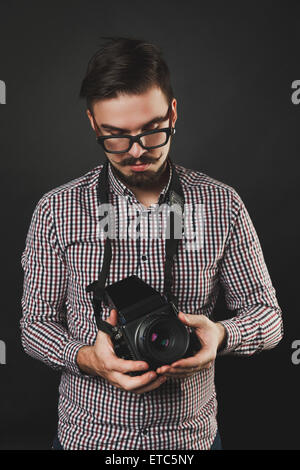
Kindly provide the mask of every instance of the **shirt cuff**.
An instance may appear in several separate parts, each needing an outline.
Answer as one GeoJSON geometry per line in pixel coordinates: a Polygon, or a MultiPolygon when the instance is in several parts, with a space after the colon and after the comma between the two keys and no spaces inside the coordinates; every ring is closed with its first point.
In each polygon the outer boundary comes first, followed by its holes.
{"type": "Polygon", "coordinates": [[[88,346],[85,344],[75,340],[70,340],[72,341],[68,342],[65,348],[63,353],[64,363],[67,370],[72,373],[78,376],[85,377],[89,377],[90,379],[90,375],[86,374],[80,370],[76,360],[79,349],[84,346],[88,346]]]}
{"type": "Polygon", "coordinates": [[[229,319],[230,320],[219,321],[224,327],[226,332],[226,336],[223,347],[218,351],[218,354],[222,355],[233,351],[242,343],[242,336],[240,328],[238,327],[234,321],[229,319]]]}

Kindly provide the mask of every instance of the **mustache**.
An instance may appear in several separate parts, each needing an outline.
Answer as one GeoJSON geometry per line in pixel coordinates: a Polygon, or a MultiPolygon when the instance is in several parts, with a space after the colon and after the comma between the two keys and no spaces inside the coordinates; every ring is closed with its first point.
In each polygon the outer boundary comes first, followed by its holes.
{"type": "Polygon", "coordinates": [[[124,166],[128,166],[140,164],[154,163],[158,161],[161,157],[161,154],[159,158],[154,158],[146,156],[141,156],[139,159],[133,158],[128,159],[123,161],[119,163],[119,165],[124,166]]]}

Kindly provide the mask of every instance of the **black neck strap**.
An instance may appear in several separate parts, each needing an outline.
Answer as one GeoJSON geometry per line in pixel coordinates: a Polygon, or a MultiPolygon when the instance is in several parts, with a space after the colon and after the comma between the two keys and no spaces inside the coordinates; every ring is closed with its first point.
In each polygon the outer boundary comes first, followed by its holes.
{"type": "MultiPolygon", "coordinates": [[[[172,167],[172,176],[165,198],[164,202],[170,205],[177,204],[182,208],[178,213],[174,210],[169,211],[167,226],[167,232],[170,236],[166,238],[166,257],[164,271],[164,293],[166,300],[173,303],[177,308],[177,300],[171,291],[172,281],[172,268],[175,255],[177,251],[180,238],[175,238],[175,227],[182,227],[184,204],[184,195],[180,181],[174,165],[169,158],[169,162],[172,167]]],[[[110,238],[106,236],[105,241],[103,265],[100,270],[98,279],[86,287],[87,292],[93,292],[93,303],[97,325],[102,324],[101,317],[101,303],[104,298],[105,283],[108,277],[112,255],[112,247],[110,238]]],[[[108,203],[109,186],[108,171],[109,162],[107,159],[102,168],[99,176],[97,189],[98,205],[108,203]]]]}

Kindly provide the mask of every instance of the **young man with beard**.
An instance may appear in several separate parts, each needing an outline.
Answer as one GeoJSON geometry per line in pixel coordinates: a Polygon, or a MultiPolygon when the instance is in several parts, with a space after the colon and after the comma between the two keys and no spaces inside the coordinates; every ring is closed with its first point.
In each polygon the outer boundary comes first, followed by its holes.
{"type": "MultiPolygon", "coordinates": [[[[266,266],[258,238],[243,201],[233,188],[198,171],[189,169],[173,162],[170,152],[177,116],[177,103],[171,86],[169,70],[158,48],[144,41],[127,38],[111,38],[90,60],[80,93],[87,103],[87,115],[97,139],[104,149],[107,161],[80,177],[48,192],[39,200],[33,215],[22,260],[25,275],[23,296],[22,341],[26,352],[62,372],[60,388],[58,433],[53,447],[57,449],[168,449],[209,449],[220,448],[216,417],[217,405],[214,381],[214,362],[217,354],[251,355],[261,350],[274,347],[282,337],[281,311],[266,266]],[[108,198],[115,211],[118,227],[128,228],[131,222],[130,209],[134,208],[142,215],[139,236],[112,239],[112,254],[106,286],[134,274],[159,291],[164,288],[165,240],[153,236],[153,214],[164,202],[174,174],[178,175],[186,203],[193,207],[201,207],[203,238],[200,250],[192,250],[184,238],[180,240],[174,260],[172,290],[178,301],[179,318],[183,324],[194,329],[201,344],[201,350],[192,356],[150,371],[147,362],[122,359],[115,354],[110,337],[96,327],[91,294],[85,288],[98,279],[99,268],[103,262],[104,242],[97,234],[98,185],[99,177],[106,164],[109,185],[108,198]],[[224,288],[228,308],[235,311],[231,319],[215,322],[212,317],[220,285],[224,288]],[[128,375],[132,371],[144,372],[137,376],[128,375]]],[[[102,303],[102,318],[112,325],[117,324],[117,311],[102,303]]],[[[198,227],[197,212],[191,224],[198,227]]]]}

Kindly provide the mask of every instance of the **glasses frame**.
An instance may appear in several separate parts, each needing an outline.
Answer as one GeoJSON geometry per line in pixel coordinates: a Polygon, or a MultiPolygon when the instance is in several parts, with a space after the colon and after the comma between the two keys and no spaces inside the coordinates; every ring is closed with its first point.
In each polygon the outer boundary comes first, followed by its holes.
{"type": "MultiPolygon", "coordinates": [[[[170,136],[173,136],[175,133],[175,128],[171,126],[162,128],[147,131],[133,136],[128,134],[122,134],[106,136],[100,135],[96,136],[96,141],[102,146],[105,152],[115,154],[122,154],[128,152],[136,141],[143,149],[148,150],[155,149],[164,146],[168,143],[170,136]],[[120,151],[116,151],[108,150],[105,146],[105,140],[109,139],[113,139],[115,138],[125,138],[129,139],[129,145],[127,149],[120,151]],[[165,143],[154,146],[144,146],[141,140],[142,137],[146,135],[150,135],[164,131],[166,135],[166,139],[165,143]]],[[[101,130],[99,128],[91,111],[90,110],[95,126],[100,134],[101,130]]],[[[168,111],[166,117],[166,121],[169,117],[169,125],[170,123],[170,110],[171,106],[169,106],[168,111]]]]}

